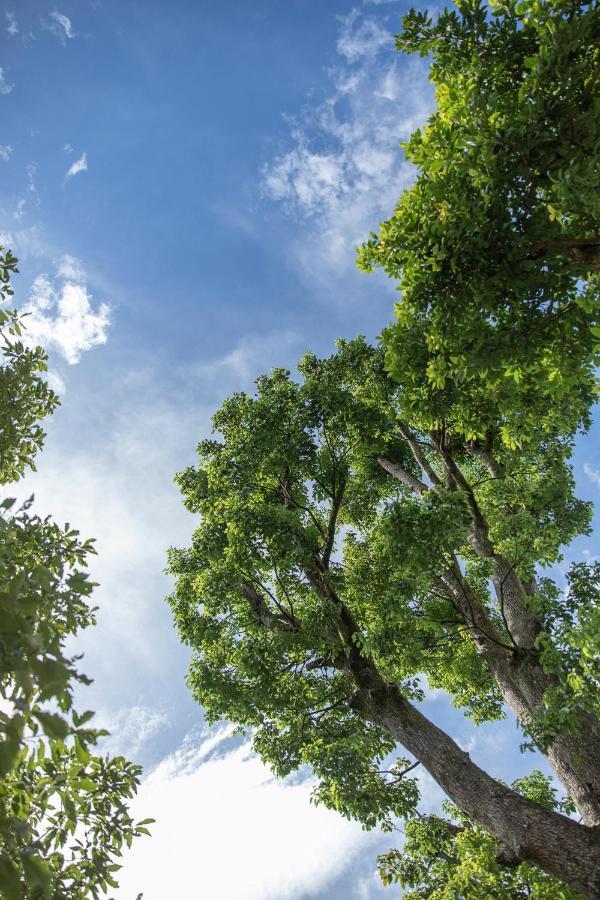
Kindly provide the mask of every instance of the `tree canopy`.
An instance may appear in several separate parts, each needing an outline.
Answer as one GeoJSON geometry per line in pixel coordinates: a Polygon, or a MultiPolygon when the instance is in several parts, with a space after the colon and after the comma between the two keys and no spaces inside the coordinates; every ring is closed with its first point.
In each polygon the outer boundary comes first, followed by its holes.
{"type": "MultiPolygon", "coordinates": [[[[590,773],[597,765],[599,740],[597,670],[593,657],[594,630],[585,628],[585,615],[594,616],[597,571],[577,566],[567,607],[549,578],[535,588],[534,565],[558,560],[561,544],[588,527],[589,506],[574,498],[564,442],[528,453],[503,448],[492,464],[503,467],[503,478],[491,478],[484,462],[465,446],[437,444],[397,419],[397,389],[385,374],[383,353],[359,340],[339,343],[338,353],[322,361],[309,354],[300,362],[300,382],[281,369],[258,379],[256,397],[239,394],[226,401],[213,420],[220,439],[200,443],[200,463],[177,476],[188,508],[202,517],[190,548],[171,552],[170,565],[178,584],[171,601],[180,633],[194,650],[188,682],[210,719],[226,718],[253,730],[255,747],[281,776],[309,763],[320,780],[316,798],[367,826],[390,827],[395,816],[415,813],[419,790],[409,771],[414,757],[423,763],[433,735],[405,735],[402,717],[416,715],[424,684],[444,688],[476,723],[500,718],[509,704],[534,744],[543,748],[591,825],[599,820],[600,796],[590,773]],[[413,755],[389,762],[398,742],[413,755]],[[585,751],[577,736],[586,727],[585,751]]],[[[448,748],[439,742],[429,769],[453,799],[469,782],[476,792],[474,764],[454,745],[462,773],[451,785],[443,782],[448,748]]],[[[476,819],[484,797],[458,805],[476,819]]]]}
{"type": "Polygon", "coordinates": [[[547,568],[561,560],[564,545],[590,529],[591,506],[577,499],[569,460],[578,429],[589,424],[598,362],[599,175],[598,8],[577,0],[522,0],[487,4],[463,0],[433,20],[423,11],[407,14],[398,49],[430,56],[438,104],[426,127],[415,133],[404,149],[416,167],[416,181],[403,194],[394,214],[358,253],[362,268],[382,267],[398,284],[397,321],[384,330],[381,348],[359,339],[341,342],[328,360],[306,354],[295,377],[281,368],[258,378],[256,395],[236,394],[214,415],[215,438],[199,444],[199,463],[177,476],[187,507],[201,517],[190,547],[170,553],[170,570],[178,577],[171,602],[180,635],[193,649],[188,683],[210,719],[227,718],[252,731],[255,748],[280,776],[309,763],[318,779],[315,799],[370,827],[408,818],[406,847],[381,862],[381,873],[427,897],[600,895],[600,735],[598,625],[600,566],[578,563],[570,568],[566,590],[549,578],[547,568]],[[539,774],[509,788],[483,771],[419,707],[426,686],[442,688],[476,725],[514,713],[529,745],[543,752],[567,794],[562,800],[539,774]],[[452,801],[450,819],[420,817],[415,766],[421,764],[452,801]]]}
{"type": "MultiPolygon", "coordinates": [[[[141,769],[123,758],[95,755],[92,748],[105,733],[92,727],[93,712],[78,713],[73,704],[74,685],[89,682],[77,667],[78,657],[66,655],[66,640],[95,621],[90,595],[93,588],[84,568],[94,543],[81,540],[77,531],[68,524],[62,527],[31,512],[32,499],[20,506],[7,494],[0,503],[0,783],[0,893],[8,900],[59,898],[73,900],[104,895],[109,886],[117,886],[115,876],[122,847],[138,835],[148,833],[144,822],[134,823],[126,805],[137,789],[141,769]]],[[[54,410],[59,400],[43,378],[47,360],[42,348],[27,348],[19,338],[26,325],[15,311],[0,310],[0,483],[5,488],[31,468],[44,436],[40,421],[54,410]]],[[[3,299],[11,296],[10,277],[16,270],[16,258],[0,251],[0,277],[3,299]]]]}
{"type": "Polygon", "coordinates": [[[383,331],[389,369],[403,388],[404,410],[428,429],[441,420],[468,439],[484,439],[489,428],[498,428],[505,443],[516,446],[544,431],[573,433],[588,417],[600,347],[598,291],[600,204],[600,93],[598,89],[600,14],[596,4],[569,0],[510,0],[489,4],[480,0],[459,0],[454,9],[443,11],[434,22],[426,12],[410,11],[396,40],[399,51],[431,56],[431,78],[436,87],[436,108],[425,127],[416,131],[403,149],[417,169],[416,181],[401,195],[395,212],[359,251],[359,266],[368,271],[381,266],[398,284],[397,322],[383,331]]]}

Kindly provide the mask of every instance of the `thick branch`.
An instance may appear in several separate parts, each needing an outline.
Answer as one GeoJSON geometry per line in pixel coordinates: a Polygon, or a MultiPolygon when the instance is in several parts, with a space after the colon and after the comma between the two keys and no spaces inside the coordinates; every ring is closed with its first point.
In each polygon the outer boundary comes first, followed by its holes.
{"type": "Polygon", "coordinates": [[[409,473],[398,463],[386,457],[378,456],[377,459],[378,464],[387,472],[402,483],[414,493],[421,495],[425,493],[428,489],[427,485],[409,473]]]}
{"type": "Polygon", "coordinates": [[[337,521],[340,508],[343,500],[345,489],[345,479],[341,478],[341,483],[332,501],[327,530],[327,538],[322,553],[322,561],[325,568],[328,568],[331,556],[335,543],[337,521]]]}
{"type": "Polygon", "coordinates": [[[466,495],[472,522],[469,535],[469,542],[479,557],[488,560],[492,563],[492,578],[501,613],[505,619],[508,631],[517,646],[521,649],[531,649],[540,630],[540,624],[536,616],[528,607],[525,599],[526,591],[513,562],[496,553],[495,549],[489,537],[488,526],[478,504],[472,488],[455,462],[450,452],[440,447],[440,454],[451,482],[466,495]]]}
{"type": "Polygon", "coordinates": [[[478,447],[472,443],[467,443],[465,448],[470,455],[482,463],[494,479],[502,479],[505,475],[505,468],[501,463],[497,461],[489,450],[478,447]]]}
{"type": "Polygon", "coordinates": [[[409,446],[415,460],[420,467],[423,473],[430,481],[432,485],[440,485],[441,481],[437,474],[427,459],[418,442],[406,424],[400,421],[399,429],[402,436],[409,446]]]}
{"type": "Polygon", "coordinates": [[[258,593],[250,581],[244,579],[241,583],[241,589],[244,596],[249,602],[255,616],[261,625],[274,632],[291,631],[297,630],[296,624],[292,617],[288,614],[284,617],[277,615],[270,610],[268,604],[262,595],[258,593]]]}
{"type": "Polygon", "coordinates": [[[584,266],[587,270],[595,270],[600,269],[600,238],[578,238],[566,237],[544,241],[538,241],[533,244],[533,252],[534,258],[541,258],[549,255],[564,254],[568,255],[575,264],[584,266]]]}
{"type": "Polygon", "coordinates": [[[596,829],[587,828],[562,815],[544,808],[496,781],[472,762],[468,755],[444,732],[436,726],[402,696],[396,686],[385,684],[373,670],[368,684],[360,687],[353,701],[353,708],[365,718],[379,725],[421,762],[439,785],[460,809],[490,832],[497,840],[503,853],[510,856],[511,862],[529,861],[589,898],[600,897],[600,835],[596,829]]]}

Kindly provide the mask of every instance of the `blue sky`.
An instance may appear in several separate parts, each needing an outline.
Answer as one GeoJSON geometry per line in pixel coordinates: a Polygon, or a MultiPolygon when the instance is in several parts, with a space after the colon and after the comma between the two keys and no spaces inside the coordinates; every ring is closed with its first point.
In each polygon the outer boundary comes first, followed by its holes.
{"type": "MultiPolygon", "coordinates": [[[[179,646],[164,598],[170,586],[163,572],[166,547],[188,543],[193,521],[180,504],[171,476],[194,458],[195,444],[210,431],[210,415],[233,390],[250,389],[255,376],[274,365],[292,366],[305,349],[328,354],[336,337],[362,333],[373,339],[392,314],[393,288],[381,278],[361,276],[354,268],[354,248],[391,209],[400,190],[413,177],[397,146],[426,116],[432,101],[424,62],[397,58],[391,36],[399,27],[403,4],[283,0],[267,2],[44,2],[21,0],[0,10],[0,109],[0,233],[21,260],[15,298],[29,314],[30,331],[50,352],[50,376],[64,402],[49,424],[47,446],[24,490],[35,491],[37,507],[99,539],[92,572],[98,582],[99,624],[76,641],[94,683],[80,700],[111,728],[110,748],[145,763],[147,776],[135,809],[158,818],[153,839],[139,843],[127,858],[119,896],[244,898],[320,898],[388,896],[374,876],[374,856],[400,837],[371,834],[309,804],[310,782],[276,783],[250,752],[224,729],[208,732],[184,685],[188,653],[179,646]]],[[[428,699],[429,712],[495,774],[511,779],[531,767],[533,759],[514,753],[514,726],[509,722],[475,734],[439,694],[428,699]]],[[[600,489],[596,431],[582,441],[575,457],[581,495],[595,499],[600,489]]],[[[573,548],[578,559],[597,552],[597,543],[585,538],[573,548]]],[[[439,798],[433,785],[423,782],[425,803],[433,806],[439,798]]]]}

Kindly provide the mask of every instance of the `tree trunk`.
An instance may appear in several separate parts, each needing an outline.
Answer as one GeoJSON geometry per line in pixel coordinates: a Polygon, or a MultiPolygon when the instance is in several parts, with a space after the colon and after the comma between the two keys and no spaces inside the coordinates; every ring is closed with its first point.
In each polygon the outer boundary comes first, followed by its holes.
{"type": "Polygon", "coordinates": [[[384,684],[372,670],[370,677],[359,690],[352,706],[364,717],[386,729],[390,735],[419,760],[449,797],[461,810],[491,833],[499,843],[498,861],[508,865],[516,865],[523,860],[532,863],[587,897],[596,900],[600,897],[600,834],[598,830],[581,825],[562,815],[548,810],[523,797],[492,778],[471,761],[470,757],[447,735],[425,717],[403,697],[395,686],[384,684]]]}
{"type": "Polygon", "coordinates": [[[575,238],[565,237],[543,241],[539,241],[533,244],[534,258],[539,258],[551,255],[564,254],[569,255],[574,264],[582,266],[589,271],[600,270],[600,238],[575,238]]]}
{"type": "MultiPolygon", "coordinates": [[[[470,629],[479,654],[484,657],[505,701],[517,718],[526,726],[541,706],[545,692],[555,686],[553,679],[545,673],[533,653],[519,653],[503,644],[501,635],[497,631],[479,600],[463,577],[457,565],[443,574],[443,583],[470,629]]],[[[576,805],[586,825],[600,826],[600,725],[597,718],[581,711],[581,735],[563,734],[556,737],[546,753],[549,762],[576,805]]]]}
{"type": "MultiPolygon", "coordinates": [[[[453,601],[469,628],[478,651],[485,659],[505,701],[525,727],[541,709],[545,692],[556,685],[556,681],[544,672],[532,647],[541,626],[536,616],[527,608],[525,589],[513,562],[497,554],[489,536],[487,524],[481,513],[471,487],[447,450],[439,449],[440,454],[452,485],[466,492],[472,516],[469,541],[476,553],[492,564],[492,579],[499,607],[514,647],[506,646],[484,607],[463,577],[457,562],[440,576],[453,601]]],[[[546,753],[549,762],[576,805],[587,826],[600,825],[600,722],[594,716],[581,712],[582,735],[558,735],[546,753]]],[[[416,494],[423,495],[429,488],[404,470],[398,463],[381,456],[377,458],[380,466],[416,494]]],[[[420,449],[411,447],[416,460],[426,474],[420,449]]],[[[404,428],[403,435],[408,442],[410,436],[404,428]]],[[[489,468],[490,454],[484,463],[489,468]]]]}

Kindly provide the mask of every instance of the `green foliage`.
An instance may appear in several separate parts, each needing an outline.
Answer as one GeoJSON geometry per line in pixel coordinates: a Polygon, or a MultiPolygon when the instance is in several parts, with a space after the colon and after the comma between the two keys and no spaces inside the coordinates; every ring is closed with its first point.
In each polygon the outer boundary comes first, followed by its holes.
{"type": "MultiPolygon", "coordinates": [[[[58,398],[40,375],[46,371],[46,357],[41,347],[26,348],[20,339],[25,324],[14,310],[0,309],[0,407],[2,411],[0,434],[0,483],[12,482],[22,476],[26,468],[34,468],[34,456],[42,445],[44,436],[40,421],[52,412],[59,402],[58,398]]],[[[0,246],[0,302],[13,295],[10,279],[12,274],[18,271],[16,258],[0,246]]]]}
{"type": "MultiPolygon", "coordinates": [[[[68,525],[63,528],[30,512],[31,500],[19,507],[8,497],[0,503],[0,779],[0,893],[9,900],[56,898],[71,900],[102,896],[115,882],[121,848],[138,835],[148,833],[144,822],[134,824],[125,803],[136,792],[141,770],[121,757],[107,758],[92,754],[92,748],[105,733],[90,727],[91,711],[80,714],[73,708],[73,685],[90,682],[76,667],[77,658],[65,655],[66,640],[94,622],[94,610],[88,602],[93,586],[83,568],[94,546],[68,525]]],[[[24,327],[16,313],[1,313],[0,330],[4,352],[0,366],[0,433],[1,451],[0,482],[3,486],[21,476],[44,440],[39,419],[51,413],[58,400],[40,377],[46,368],[46,357],[40,347],[30,351],[13,339],[24,327]]],[[[2,296],[11,295],[10,274],[16,270],[16,260],[8,253],[0,257],[0,279],[2,296]]]]}
{"type": "MultiPolygon", "coordinates": [[[[354,681],[347,667],[347,625],[342,606],[353,620],[351,640],[374,664],[386,682],[398,684],[407,698],[422,699],[422,681],[444,689],[477,722],[503,717],[502,697],[462,618],[439,585],[439,577],[457,556],[467,561],[472,586],[507,645],[511,639],[489,591],[489,570],[469,544],[470,515],[466,492],[438,484],[418,496],[384,471],[376,458],[391,459],[416,478],[415,462],[398,432],[399,393],[384,372],[382,352],[359,340],[338,343],[338,353],[326,360],[305,356],[299,367],[301,381],[280,369],[258,379],[256,396],[238,394],[226,401],[213,419],[219,438],[199,444],[200,463],[177,476],[187,508],[201,516],[190,548],[170,551],[169,564],[178,581],[170,601],[181,637],[193,650],[188,682],[210,721],[226,718],[254,731],[255,748],[280,776],[308,763],[321,781],[314,798],[371,827],[378,821],[388,828],[394,816],[410,812],[417,800],[416,787],[409,779],[391,780],[385,759],[394,746],[384,731],[364,721],[353,708],[354,681]]],[[[589,508],[573,501],[566,446],[550,443],[546,453],[502,452],[510,474],[505,497],[464,449],[455,454],[475,485],[475,496],[498,544],[512,550],[518,544],[526,576],[537,562],[558,559],[562,542],[588,525],[589,508]]],[[[559,653],[559,644],[549,635],[550,645],[559,653]]]]}
{"type": "Polygon", "coordinates": [[[179,580],[171,602],[181,637],[195,649],[188,681],[210,721],[225,717],[255,730],[255,747],[280,776],[309,763],[321,781],[314,798],[373,828],[377,821],[385,826],[416,802],[416,783],[384,773],[384,759],[393,751],[393,741],[380,729],[366,722],[347,705],[355,687],[338,659],[344,648],[338,633],[341,611],[333,598],[325,599],[313,585],[321,579],[325,590],[342,591],[357,616],[369,615],[367,608],[345,591],[346,575],[339,559],[346,527],[374,528],[380,504],[390,487],[363,450],[369,437],[378,448],[396,447],[389,385],[383,373],[381,355],[359,340],[341,344],[339,353],[328,361],[306,356],[299,367],[305,378],[301,385],[280,369],[258,380],[255,399],[239,393],[225,403],[213,421],[223,440],[202,442],[199,447],[201,463],[177,476],[189,509],[202,513],[202,521],[189,550],[170,551],[170,567],[179,580]],[[372,470],[371,478],[354,475],[372,470]]]}
{"type": "Polygon", "coordinates": [[[507,447],[515,449],[541,433],[572,433],[587,419],[599,349],[598,269],[600,265],[600,174],[597,149],[600,138],[600,94],[598,88],[600,12],[595,4],[573,0],[500,0],[489,5],[481,0],[458,0],[455,10],[444,10],[434,22],[425,12],[410,11],[396,43],[400,51],[431,56],[431,79],[436,85],[436,111],[405,145],[406,157],[417,166],[417,181],[401,195],[396,211],[359,251],[359,266],[368,271],[380,266],[398,282],[402,297],[396,307],[397,321],[383,332],[389,370],[403,387],[402,410],[425,430],[441,423],[467,439],[483,438],[488,427],[498,428],[507,447]]]}
{"type": "MultiPolygon", "coordinates": [[[[600,352],[599,49],[600,9],[584,0],[458,0],[455,11],[444,10],[434,22],[425,12],[409,12],[397,48],[429,57],[437,94],[437,111],[404,147],[418,174],[391,216],[359,251],[359,265],[368,272],[379,266],[398,283],[397,321],[383,332],[383,348],[373,350],[362,339],[341,342],[332,358],[303,357],[299,381],[280,369],[258,379],[256,396],[238,394],[226,401],[213,419],[217,439],[199,444],[200,463],[177,476],[187,508],[201,517],[190,548],[170,551],[170,570],[178,579],[170,601],[180,634],[193,650],[188,684],[212,721],[225,717],[253,731],[255,748],[280,776],[308,763],[319,779],[314,798],[369,828],[409,816],[406,847],[381,861],[384,879],[400,881],[416,897],[575,897],[554,880],[524,864],[513,870],[501,865],[494,838],[455,809],[453,822],[415,818],[419,792],[404,760],[389,764],[402,707],[389,698],[420,701],[425,683],[443,689],[476,723],[503,717],[503,699],[516,711],[529,742],[545,750],[559,733],[584,738],[586,721],[598,736],[598,567],[573,568],[568,592],[562,593],[538,571],[561,560],[562,546],[590,529],[590,505],[576,499],[569,461],[575,433],[589,424],[600,352]]],[[[570,788],[582,808],[594,751],[569,756],[570,788]]],[[[514,785],[542,807],[563,808],[541,775],[514,785]]]]}
{"type": "Polygon", "coordinates": [[[545,625],[537,641],[545,669],[554,674],[558,682],[555,688],[545,694],[543,707],[532,726],[538,744],[548,746],[556,735],[567,730],[579,730],[585,740],[585,723],[582,719],[582,712],[596,716],[600,716],[600,563],[578,563],[571,566],[567,576],[567,589],[562,595],[548,578],[542,582],[536,601],[545,625]]]}
{"type": "MultiPolygon", "coordinates": [[[[580,896],[552,877],[525,863],[516,868],[508,868],[497,860],[498,847],[491,836],[462,814],[453,804],[448,803],[443,805],[449,818],[445,819],[435,815],[413,819],[405,825],[405,840],[402,849],[394,849],[378,857],[379,872],[384,885],[398,883],[403,889],[402,896],[410,900],[488,900],[514,900],[531,897],[541,900],[579,900],[580,896]]],[[[537,771],[526,777],[514,782],[512,786],[518,792],[547,808],[563,812],[572,812],[572,804],[559,799],[549,779],[537,771]]]]}

